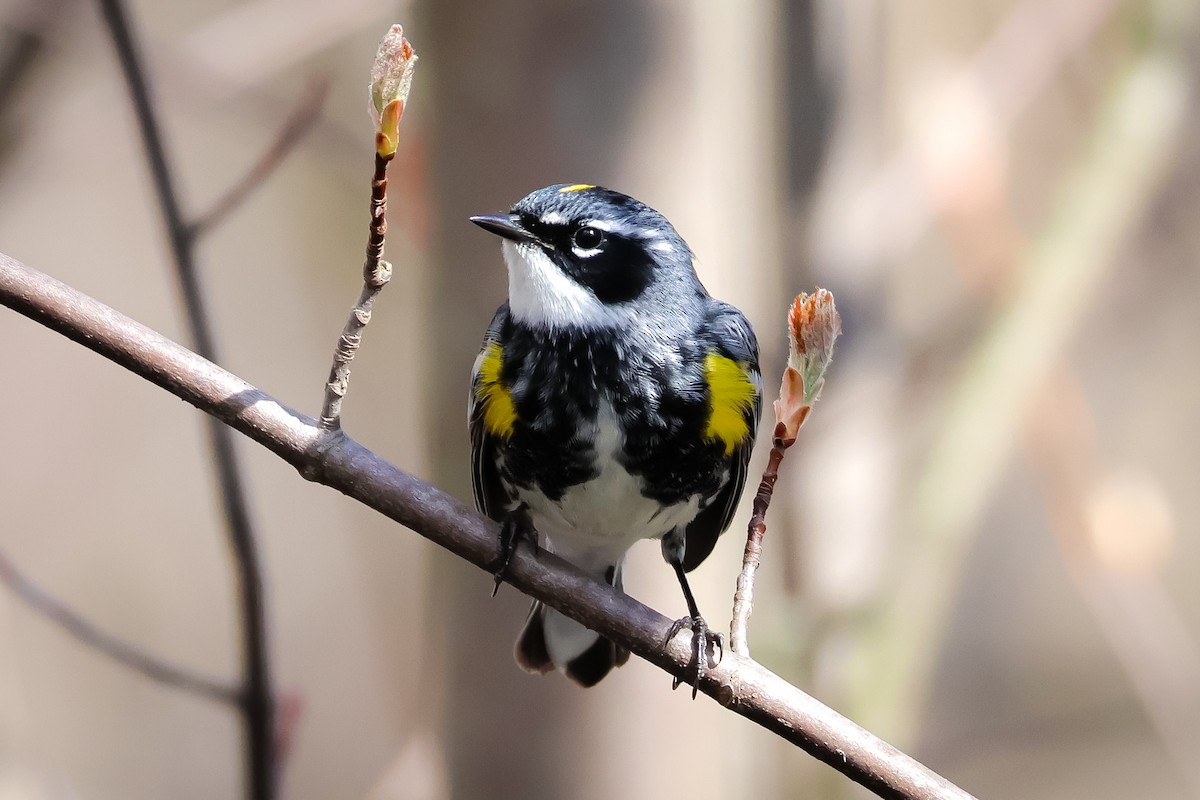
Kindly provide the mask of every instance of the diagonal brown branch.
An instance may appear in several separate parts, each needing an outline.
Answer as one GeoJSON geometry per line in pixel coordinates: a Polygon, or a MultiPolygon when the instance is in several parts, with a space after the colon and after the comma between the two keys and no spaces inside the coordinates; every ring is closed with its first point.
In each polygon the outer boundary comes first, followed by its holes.
{"type": "MultiPolygon", "coordinates": [[[[245,381],[97,301],[6,256],[0,254],[0,303],[86,346],[192,404],[267,448],[297,468],[304,477],[339,490],[485,570],[493,562],[497,545],[497,527],[453,497],[395,467],[339,431],[323,431],[315,420],[294,412],[245,381]]],[[[726,707],[786,739],[882,797],[909,800],[970,800],[969,794],[750,659],[728,652],[718,666],[706,673],[699,689],[726,707]]],[[[549,553],[517,550],[506,578],[517,589],[572,617],[675,676],[687,677],[691,660],[690,637],[684,632],[667,642],[671,620],[630,597],[596,581],[549,553]]]]}

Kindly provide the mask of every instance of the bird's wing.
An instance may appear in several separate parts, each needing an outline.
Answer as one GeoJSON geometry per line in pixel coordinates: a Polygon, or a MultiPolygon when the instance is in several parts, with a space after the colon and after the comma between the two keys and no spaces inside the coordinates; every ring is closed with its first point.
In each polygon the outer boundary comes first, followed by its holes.
{"type": "Polygon", "coordinates": [[[498,309],[486,332],[481,349],[472,369],[470,397],[468,403],[468,423],[471,440],[472,478],[474,498],[478,509],[492,519],[500,520],[511,504],[510,497],[501,482],[497,464],[499,439],[486,422],[490,405],[493,421],[500,410],[495,405],[511,400],[498,385],[501,347],[500,335],[510,313],[506,303],[498,309]]]}
{"type": "Polygon", "coordinates": [[[711,342],[709,352],[736,362],[754,388],[752,402],[742,405],[741,412],[746,423],[746,434],[733,445],[729,460],[730,478],[711,501],[686,528],[684,570],[690,571],[700,564],[712,551],[720,534],[729,527],[746,483],[749,461],[761,415],[762,399],[762,379],[759,366],[757,341],[749,322],[741,312],[725,303],[719,303],[707,327],[707,340],[711,342]]]}

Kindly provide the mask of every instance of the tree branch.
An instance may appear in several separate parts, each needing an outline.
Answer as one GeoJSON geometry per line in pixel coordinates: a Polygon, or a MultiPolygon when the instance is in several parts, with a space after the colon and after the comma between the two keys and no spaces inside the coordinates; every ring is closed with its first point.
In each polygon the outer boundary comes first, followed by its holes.
{"type": "MultiPolygon", "coordinates": [[[[339,431],[323,431],[316,421],[289,409],[245,381],[97,301],[6,256],[0,254],[0,303],[78,342],[192,404],[255,441],[297,468],[304,478],[330,486],[376,510],[485,570],[495,560],[498,528],[453,497],[395,467],[339,431]]],[[[706,671],[699,689],[723,705],[793,743],[880,796],[905,800],[969,800],[970,795],[748,658],[729,652],[714,669],[706,671]]],[[[518,549],[505,579],[517,589],[570,616],[677,677],[688,677],[691,659],[690,636],[684,631],[667,642],[670,620],[636,600],[589,577],[549,552],[518,549]]]]}
{"type": "MultiPolygon", "coordinates": [[[[274,713],[266,639],[265,611],[256,541],[230,429],[210,419],[207,429],[230,546],[234,560],[240,605],[243,672],[242,678],[241,707],[246,738],[247,795],[255,800],[270,800],[275,796],[274,713]]],[[[164,140],[155,115],[145,71],[121,0],[99,0],[129,90],[167,233],[191,336],[198,353],[208,360],[216,360],[215,343],[195,264],[194,237],[181,207],[169,166],[164,140]]]]}

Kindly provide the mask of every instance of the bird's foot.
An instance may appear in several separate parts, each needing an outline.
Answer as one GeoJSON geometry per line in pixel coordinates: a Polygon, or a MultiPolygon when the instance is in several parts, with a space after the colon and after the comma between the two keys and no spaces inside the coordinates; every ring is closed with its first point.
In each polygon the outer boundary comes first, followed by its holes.
{"type": "Polygon", "coordinates": [[[490,566],[495,581],[492,596],[496,595],[499,587],[507,575],[514,555],[520,542],[524,540],[536,545],[537,535],[526,508],[523,504],[507,514],[501,524],[497,557],[490,566]]]}
{"type": "MultiPolygon", "coordinates": [[[[700,615],[686,616],[673,622],[669,629],[666,639],[667,643],[684,628],[692,630],[692,665],[693,671],[691,683],[693,700],[697,696],[699,684],[707,669],[717,666],[723,657],[725,645],[723,635],[710,629],[704,619],[700,615]]],[[[682,683],[687,682],[685,678],[677,677],[673,679],[672,690],[677,689],[682,683]]]]}

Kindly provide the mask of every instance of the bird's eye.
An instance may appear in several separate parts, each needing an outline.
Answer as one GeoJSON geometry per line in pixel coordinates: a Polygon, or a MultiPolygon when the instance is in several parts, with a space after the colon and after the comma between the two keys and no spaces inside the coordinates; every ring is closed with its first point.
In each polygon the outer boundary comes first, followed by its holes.
{"type": "Polygon", "coordinates": [[[584,226],[576,230],[572,238],[572,242],[574,246],[582,250],[592,250],[600,247],[605,242],[605,236],[604,232],[597,228],[590,226],[584,226]]]}

